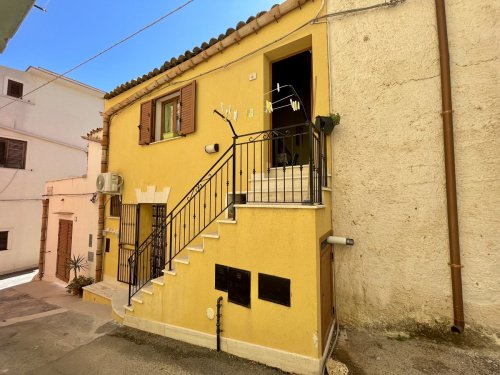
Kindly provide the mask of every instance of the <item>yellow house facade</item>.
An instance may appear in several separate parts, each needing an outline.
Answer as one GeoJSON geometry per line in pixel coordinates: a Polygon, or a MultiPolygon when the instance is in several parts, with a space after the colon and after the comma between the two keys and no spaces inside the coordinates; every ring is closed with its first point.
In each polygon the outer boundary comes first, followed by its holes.
{"type": "MultiPolygon", "coordinates": [[[[108,188],[104,179],[100,197],[101,225],[104,235],[100,238],[102,251],[96,262],[103,281],[127,292],[124,314],[114,313],[126,325],[234,354],[298,373],[318,373],[325,359],[335,321],[332,278],[332,246],[325,241],[332,231],[331,195],[330,134],[333,128],[329,115],[329,86],[326,24],[313,21],[324,10],[321,2],[289,0],[240,24],[215,39],[166,63],[162,67],[109,93],[104,116],[103,171],[115,187],[108,188]]],[[[87,289],[85,299],[102,301],[98,294],[87,289]]]]}

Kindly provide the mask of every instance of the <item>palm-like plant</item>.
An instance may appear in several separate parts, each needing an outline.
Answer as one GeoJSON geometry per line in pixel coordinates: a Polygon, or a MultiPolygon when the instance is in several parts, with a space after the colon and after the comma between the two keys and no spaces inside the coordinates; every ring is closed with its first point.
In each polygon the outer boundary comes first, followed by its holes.
{"type": "Polygon", "coordinates": [[[67,267],[69,268],[70,272],[73,271],[74,273],[74,281],[77,277],[77,272],[88,269],[88,266],[86,262],[85,258],[80,255],[76,256],[73,254],[71,258],[69,259],[67,263],[67,267]]]}

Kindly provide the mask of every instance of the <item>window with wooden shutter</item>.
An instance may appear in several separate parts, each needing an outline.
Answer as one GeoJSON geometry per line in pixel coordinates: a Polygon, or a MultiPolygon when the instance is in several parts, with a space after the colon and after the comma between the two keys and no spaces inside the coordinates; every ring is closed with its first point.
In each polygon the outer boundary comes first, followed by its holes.
{"type": "Polygon", "coordinates": [[[8,238],[9,232],[7,231],[0,231],[0,251],[4,250],[8,250],[8,238]]]}
{"type": "Polygon", "coordinates": [[[23,169],[25,168],[26,151],[27,147],[27,142],[23,141],[5,138],[0,138],[0,167],[8,168],[23,169]]]}
{"type": "Polygon", "coordinates": [[[141,104],[140,126],[139,124],[140,134],[139,144],[143,145],[192,133],[195,131],[196,88],[196,82],[192,81],[191,83],[177,90],[168,93],[147,102],[141,104]]]}
{"type": "Polygon", "coordinates": [[[9,79],[7,85],[7,95],[10,96],[17,98],[22,98],[23,94],[23,84],[19,82],[15,81],[9,79]]]}
{"type": "Polygon", "coordinates": [[[190,84],[180,89],[181,93],[180,97],[181,103],[180,133],[182,135],[193,133],[195,130],[195,110],[196,88],[196,81],[192,81],[190,84]]]}
{"type": "Polygon", "coordinates": [[[141,108],[139,130],[139,145],[145,145],[151,143],[152,139],[152,134],[154,134],[153,129],[154,107],[152,99],[151,101],[145,102],[141,104],[141,108]]]}

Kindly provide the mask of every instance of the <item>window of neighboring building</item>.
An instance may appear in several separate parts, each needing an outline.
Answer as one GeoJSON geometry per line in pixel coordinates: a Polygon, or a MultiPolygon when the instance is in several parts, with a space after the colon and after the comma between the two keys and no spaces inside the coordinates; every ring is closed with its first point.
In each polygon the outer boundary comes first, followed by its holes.
{"type": "Polygon", "coordinates": [[[9,232],[7,231],[0,231],[0,251],[8,250],[8,238],[9,232]]]}
{"type": "Polygon", "coordinates": [[[25,164],[27,145],[26,141],[17,140],[5,138],[0,138],[0,167],[8,168],[25,169],[25,164]]]}
{"type": "Polygon", "coordinates": [[[15,81],[9,79],[7,85],[7,95],[10,96],[17,98],[22,98],[23,94],[23,84],[19,82],[15,81]]]}
{"type": "Polygon", "coordinates": [[[119,195],[115,195],[111,197],[110,204],[110,216],[115,217],[120,217],[121,215],[121,202],[120,197],[119,195]]]}
{"type": "Polygon", "coordinates": [[[186,135],[195,132],[195,114],[196,84],[193,80],[191,83],[177,90],[157,98],[141,103],[140,110],[139,139],[139,144],[144,145],[181,135],[186,135]]]}

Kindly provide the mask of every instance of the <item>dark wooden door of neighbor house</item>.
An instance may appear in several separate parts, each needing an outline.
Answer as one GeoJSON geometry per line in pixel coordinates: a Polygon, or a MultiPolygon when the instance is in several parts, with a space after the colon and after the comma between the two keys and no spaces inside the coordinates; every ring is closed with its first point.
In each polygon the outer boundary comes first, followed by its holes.
{"type": "Polygon", "coordinates": [[[120,217],[119,244],[117,281],[129,283],[130,275],[130,268],[128,260],[135,250],[138,245],[139,233],[139,224],[140,206],[135,204],[121,204],[120,217]]]}
{"type": "Polygon", "coordinates": [[[154,278],[161,276],[162,272],[165,267],[166,236],[165,228],[166,216],[166,204],[154,204],[152,214],[152,225],[153,233],[157,234],[153,237],[151,257],[151,276],[154,278]]]}
{"type": "Polygon", "coordinates": [[[320,270],[321,315],[321,329],[322,349],[324,350],[327,344],[328,334],[333,322],[334,314],[333,282],[332,256],[333,246],[326,243],[326,237],[321,243],[320,270]]]}
{"type": "Polygon", "coordinates": [[[72,234],[73,221],[67,220],[59,219],[58,243],[57,252],[57,257],[56,276],[63,281],[68,282],[70,275],[70,271],[68,267],[68,263],[71,256],[72,234]]]}

